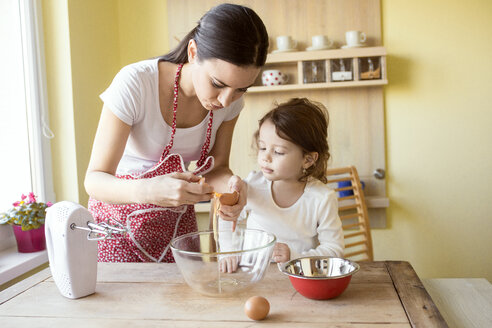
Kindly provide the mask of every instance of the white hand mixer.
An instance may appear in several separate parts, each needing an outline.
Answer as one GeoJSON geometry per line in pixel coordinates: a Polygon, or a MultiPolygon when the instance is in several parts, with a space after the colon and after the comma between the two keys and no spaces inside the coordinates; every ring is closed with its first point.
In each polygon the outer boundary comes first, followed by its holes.
{"type": "Polygon", "coordinates": [[[48,208],[45,223],[45,231],[50,268],[54,280],[61,294],[68,298],[74,299],[83,297],[94,293],[97,279],[97,242],[94,241],[110,238],[115,234],[124,234],[128,231],[123,225],[113,226],[105,223],[95,224],[92,214],[81,205],[66,200],[55,204],[48,208]],[[89,231],[87,235],[79,230],[89,231]]]}

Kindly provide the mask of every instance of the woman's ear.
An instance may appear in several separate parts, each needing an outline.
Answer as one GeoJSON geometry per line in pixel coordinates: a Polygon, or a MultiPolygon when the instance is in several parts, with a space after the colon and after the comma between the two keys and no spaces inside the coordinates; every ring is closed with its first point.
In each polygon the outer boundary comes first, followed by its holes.
{"type": "Polygon", "coordinates": [[[311,152],[304,155],[304,159],[303,168],[306,169],[307,169],[315,164],[318,159],[319,155],[317,152],[311,152]]]}
{"type": "Polygon", "coordinates": [[[188,43],[187,53],[188,57],[188,61],[189,63],[193,63],[196,61],[197,55],[197,47],[196,43],[194,39],[190,39],[188,43]]]}

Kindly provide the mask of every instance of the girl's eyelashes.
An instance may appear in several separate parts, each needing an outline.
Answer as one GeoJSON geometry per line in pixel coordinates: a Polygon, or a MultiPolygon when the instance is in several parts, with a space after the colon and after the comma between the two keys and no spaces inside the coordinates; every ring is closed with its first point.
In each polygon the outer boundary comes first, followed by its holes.
{"type": "MultiPolygon", "coordinates": [[[[286,154],[282,151],[274,150],[274,154],[276,155],[280,155],[281,156],[286,154]]],[[[258,151],[266,151],[266,147],[264,147],[258,146],[258,151]]]]}

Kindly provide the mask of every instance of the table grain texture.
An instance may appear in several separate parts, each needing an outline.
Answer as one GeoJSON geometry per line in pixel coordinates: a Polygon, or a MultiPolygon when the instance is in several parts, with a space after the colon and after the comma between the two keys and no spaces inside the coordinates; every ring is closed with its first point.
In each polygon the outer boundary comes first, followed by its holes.
{"type": "Polygon", "coordinates": [[[98,281],[95,294],[74,301],[60,295],[48,268],[0,293],[0,327],[180,327],[249,327],[259,325],[271,327],[447,327],[446,323],[415,272],[408,262],[394,261],[360,262],[361,270],[354,275],[348,288],[340,297],[330,300],[310,300],[295,291],[287,277],[279,272],[275,263],[270,266],[263,280],[251,289],[233,297],[214,298],[198,294],[185,284],[176,264],[140,263],[98,263],[98,281]],[[267,298],[271,306],[269,315],[265,320],[256,322],[246,316],[243,309],[245,301],[252,295],[260,295],[267,298]]]}
{"type": "Polygon", "coordinates": [[[488,328],[492,327],[492,284],[487,280],[483,278],[441,278],[437,279],[424,279],[423,284],[448,324],[450,328],[488,328]]]}

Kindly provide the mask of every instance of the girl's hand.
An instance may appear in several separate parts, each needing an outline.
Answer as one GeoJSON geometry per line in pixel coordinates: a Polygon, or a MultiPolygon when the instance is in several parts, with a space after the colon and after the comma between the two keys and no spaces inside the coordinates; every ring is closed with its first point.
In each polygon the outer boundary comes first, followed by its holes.
{"type": "Polygon", "coordinates": [[[149,203],[164,207],[174,207],[186,204],[194,204],[203,201],[209,201],[213,196],[213,187],[206,183],[199,184],[200,177],[190,172],[181,173],[177,172],[176,172],[148,179],[142,179],[141,181],[146,184],[144,188],[144,203],[149,203]]]}
{"type": "Polygon", "coordinates": [[[232,273],[236,272],[238,267],[239,261],[239,257],[237,256],[230,256],[228,257],[222,258],[219,263],[219,269],[221,273],[232,273]]]}
{"type": "Polygon", "coordinates": [[[247,193],[247,184],[239,177],[234,175],[229,179],[228,184],[231,193],[232,192],[237,191],[239,194],[239,200],[237,204],[232,206],[225,205],[221,205],[219,215],[220,213],[221,218],[227,221],[236,221],[245,205],[246,205],[247,193]]]}
{"type": "Polygon", "coordinates": [[[290,260],[290,249],[287,244],[277,242],[274,246],[272,257],[273,260],[278,263],[286,262],[290,260]]]}

